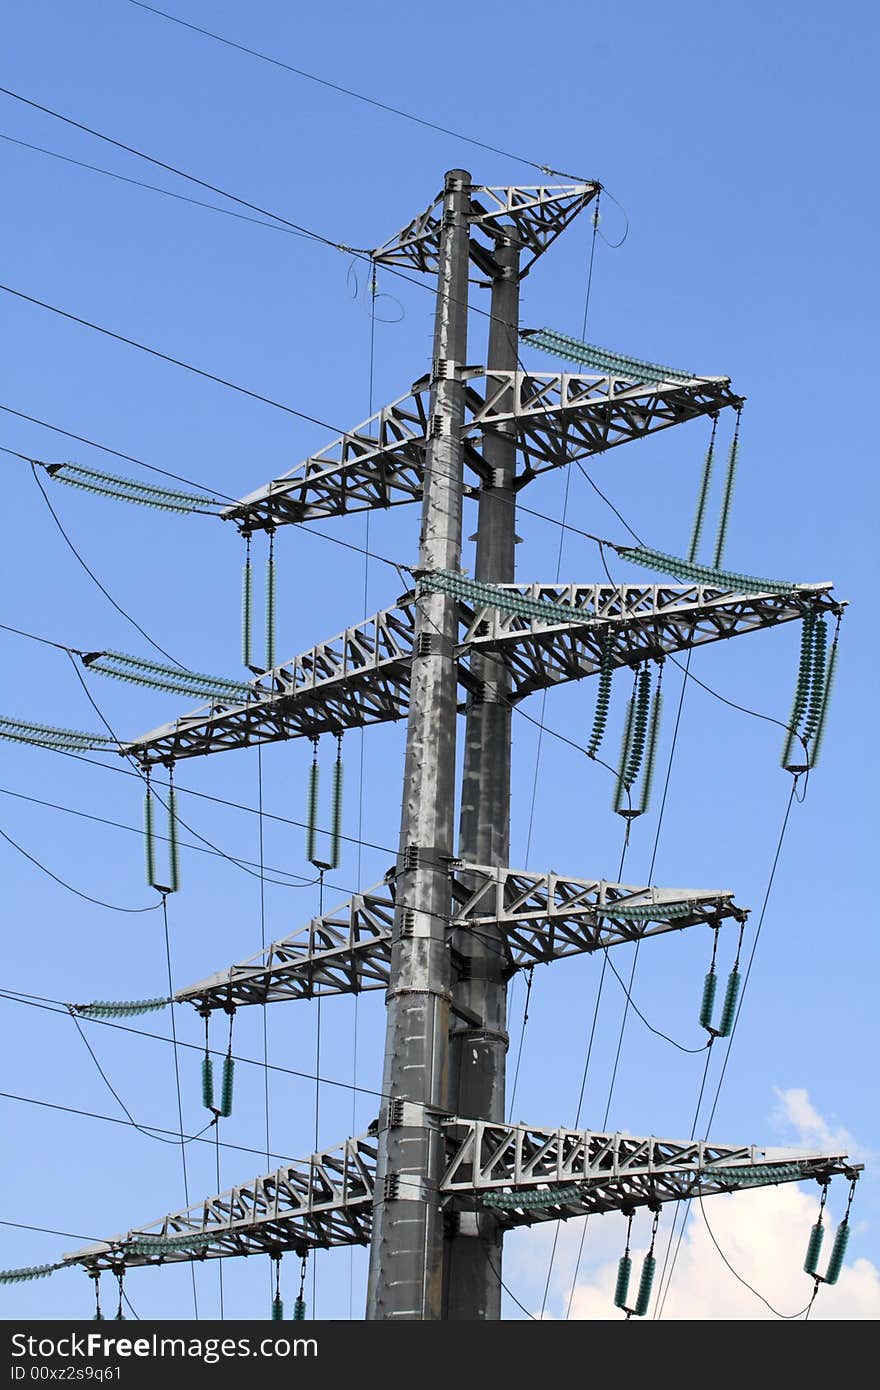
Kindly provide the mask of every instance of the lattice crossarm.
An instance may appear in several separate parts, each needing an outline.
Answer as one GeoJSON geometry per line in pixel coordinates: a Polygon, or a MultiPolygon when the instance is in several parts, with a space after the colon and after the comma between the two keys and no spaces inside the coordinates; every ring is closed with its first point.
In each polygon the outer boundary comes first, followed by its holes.
{"type": "MultiPolygon", "coordinates": [[[[732,891],[648,887],[455,862],[449,868],[455,905],[449,930],[480,933],[497,928],[506,946],[511,975],[515,970],[695,925],[718,926],[726,919],[744,920],[748,912],[734,903],[732,891]]],[[[174,999],[193,1004],[200,1013],[388,987],[395,902],[395,877],[392,870],[382,882],[243,961],[179,990],[174,999]]]]}
{"type": "Polygon", "coordinates": [[[654,1207],[666,1201],[814,1178],[822,1181],[838,1172],[851,1176],[859,1170],[842,1154],[726,1145],[561,1129],[549,1130],[451,1118],[444,1126],[447,1139],[447,1167],[441,1187],[451,1205],[475,1210],[486,1204],[508,1225],[614,1210],[630,1211],[641,1204],[654,1207]]]}
{"type": "Polygon", "coordinates": [[[261,1177],[148,1224],[64,1256],[65,1262],[96,1270],[189,1261],[259,1253],[279,1253],[369,1242],[376,1163],[376,1141],[369,1133],[261,1177]]]}
{"type": "Polygon", "coordinates": [[[200,1012],[342,993],[352,993],[388,987],[394,905],[393,875],[364,893],[355,895],[330,913],[312,920],[308,926],[266,947],[251,958],[176,992],[176,1001],[193,1003],[200,1012]]]}
{"type": "MultiPolygon", "coordinates": [[[[456,368],[466,383],[466,419],[462,431],[466,463],[475,480],[464,488],[472,496],[489,475],[480,450],[485,433],[500,428],[513,433],[520,458],[515,486],[520,487],[538,474],[658,431],[742,403],[725,377],[695,377],[688,381],[645,383],[623,374],[506,372],[461,364],[456,368]]],[[[418,501],[422,498],[426,448],[432,424],[428,416],[429,380],[417,381],[409,392],[291,469],[220,513],[246,532],[418,501]]]]}

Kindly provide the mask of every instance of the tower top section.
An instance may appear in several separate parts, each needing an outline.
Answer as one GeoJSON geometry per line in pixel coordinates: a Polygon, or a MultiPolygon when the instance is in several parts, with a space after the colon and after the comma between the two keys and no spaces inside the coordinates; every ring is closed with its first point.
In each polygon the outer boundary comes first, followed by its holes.
{"type": "MultiPolygon", "coordinates": [[[[492,280],[499,275],[501,269],[494,254],[501,243],[514,243],[521,251],[519,278],[523,278],[537,259],[581,211],[597,198],[602,187],[598,181],[566,185],[497,187],[468,184],[469,257],[480,271],[492,280]]],[[[444,195],[442,191],[422,213],[390,239],[371,253],[374,263],[391,266],[405,266],[426,273],[437,273],[444,195]]],[[[451,171],[447,178],[459,176],[463,171],[451,171]]]]}

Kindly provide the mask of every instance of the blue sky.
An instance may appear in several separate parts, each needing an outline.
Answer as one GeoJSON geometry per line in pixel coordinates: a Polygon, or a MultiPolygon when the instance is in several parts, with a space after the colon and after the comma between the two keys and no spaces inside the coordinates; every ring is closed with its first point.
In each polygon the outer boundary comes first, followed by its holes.
{"type": "MultiPolygon", "coordinates": [[[[484,28],[460,0],[435,11],[391,3],[375,9],[168,1],[178,15],[472,137],[606,184],[586,337],[612,349],[731,379],[748,399],[727,563],[745,572],[834,581],[847,610],[839,680],[822,763],[791,820],[712,1131],[720,1141],[788,1143],[815,1131],[777,1095],[803,1091],[831,1133],[846,1129],[868,1160],[878,1144],[871,1095],[876,948],[870,916],[877,768],[871,713],[876,672],[871,596],[877,498],[866,397],[873,384],[875,182],[870,178],[873,11],[863,4],[737,7],[629,5],[625,25],[594,4],[540,21],[518,0],[484,28]]],[[[120,0],[34,0],[9,11],[3,85],[349,246],[378,245],[428,203],[452,166],[487,184],[535,183],[535,169],[355,101],[196,35],[120,0]]],[[[345,429],[370,413],[369,312],[363,270],[338,251],[117,181],[3,140],[5,284],[345,429]]],[[[4,404],[232,495],[244,494],[329,441],[330,433],[4,294],[4,404]]],[[[174,518],[52,486],[50,496],[75,545],[106,589],[160,645],[192,668],[239,675],[240,538],[209,517],[174,518]]],[[[775,726],[736,712],[691,685],[685,699],[654,874],[657,884],[728,887],[759,909],[789,791],[775,726]]],[[[97,1238],[184,1204],[179,1148],[125,1126],[4,1098],[4,1219],[97,1238]]],[[[168,988],[161,913],[123,914],[82,901],[0,841],[8,929],[0,987],[63,1001],[158,996],[168,988]]],[[[38,750],[4,744],[0,827],[74,888],[122,907],[151,907],[138,833],[142,802],[133,778],[38,750]],[[32,796],[104,821],[37,804],[32,796]]],[[[25,464],[4,454],[4,623],[82,649],[150,651],[68,551],[25,464]]],[[[537,731],[515,718],[512,864],[588,876],[614,877],[622,834],[605,773],[545,736],[530,828],[537,731]]],[[[514,1117],[546,1125],[573,1122],[600,962],[585,958],[536,971],[514,1117]]],[[[181,892],[168,903],[174,983],[184,985],[260,947],[259,879],[222,858],[185,848],[181,892]]],[[[595,461],[588,470],[630,524],[660,550],[686,547],[708,426],[700,421],[595,461]]],[[[7,1093],[125,1119],[68,1018],[0,998],[7,1093]]],[[[289,656],[363,616],[364,565],[361,555],[291,528],[279,535],[279,655],[289,656]]],[[[356,1008],[348,997],[322,1006],[321,1074],[320,1143],[333,1144],[376,1114],[385,1012],[380,995],[369,995],[356,1008]]],[[[608,1122],[633,1132],[688,1136],[703,1059],[677,1051],[629,1017],[608,1122]]],[[[348,846],[326,902],[382,878],[397,840],[404,731],[385,726],[365,737],[361,837],[382,848],[348,846]]],[[[696,653],[692,671],[736,703],[785,719],[793,688],[799,631],[793,625],[696,653]]],[[[63,652],[4,632],[5,715],[92,730],[98,719],[63,652]]],[[[687,931],[643,947],[633,994],[649,1020],[687,1046],[701,1044],[696,1018],[710,942],[687,931]]],[[[432,303],[427,291],[382,274],[373,377],[374,406],[403,394],[429,363],[432,303]]],[[[92,1025],[86,1034],[115,1089],[140,1124],[178,1127],[171,1046],[92,1025]]],[[[524,282],[522,323],[580,333],[591,227],[583,216],[524,282]]],[[[4,96],[2,134],[191,197],[193,187],[4,96]]],[[[223,1126],[220,1156],[222,1186],[265,1169],[262,1069],[240,1066],[234,1115],[223,1126]]],[[[277,1069],[269,1074],[271,1150],[280,1157],[305,1155],[314,1144],[315,1083],[277,1069]]],[[[112,727],[132,737],[182,712],[187,701],[92,678],[88,687],[112,727]]],[[[185,763],[180,787],[256,807],[259,768],[251,752],[185,763]]],[[[251,861],[259,859],[257,815],[186,795],[181,810],[198,835],[251,861]]],[[[3,1290],[3,1315],[85,1316],[91,1308],[88,1280],[68,1271],[45,1283],[3,1290]]],[[[582,1119],[598,1127],[605,1109],[624,1000],[613,979],[604,988],[582,1119]]],[[[309,748],[292,742],[262,754],[264,807],[301,821],[309,748]]],[[[268,1020],[270,1061],[295,1073],[315,1072],[315,1014],[309,1006],[276,1006],[268,1020]]],[[[365,1257],[330,1251],[317,1259],[318,1315],[361,1316],[365,1257]]],[[[34,457],[139,471],[4,412],[0,443],[34,457]]],[[[188,1269],[135,1272],[127,1288],[141,1316],[189,1316],[193,1305],[188,1269]]],[[[265,886],[266,936],[284,936],[317,910],[316,888],[291,877],[265,886]]],[[[510,1287],[532,1310],[541,1305],[547,1239],[523,1234],[510,1241],[510,1287]]],[[[269,1311],[264,1263],[224,1261],[225,1310],[249,1318],[269,1311]]],[[[523,516],[518,577],[552,580],[557,566],[558,526],[523,516]]],[[[411,564],[417,550],[417,511],[403,507],[370,523],[374,550],[411,564]]],[[[584,742],[596,693],[589,682],[551,693],[546,723],[584,742]]],[[[2,1225],[4,1267],[48,1261],[77,1242],[2,1225]]],[[[574,472],[567,516],[578,527],[623,541],[622,525],[574,472]]],[[[869,1171],[858,1192],[852,1259],[879,1261],[877,1186],[869,1171]]],[[[300,829],[266,821],[265,864],[308,878],[300,829]]],[[[583,583],[603,578],[595,546],[569,534],[560,574],[583,583]]],[[[623,1239],[623,1223],[609,1216],[585,1244],[583,1275],[591,1277],[623,1239]]],[[[197,1052],[179,1050],[186,1132],[202,1126],[197,1052]]],[[[215,1148],[187,1146],[190,1198],[216,1191],[215,1148]]],[[[358,837],[360,738],[347,737],[345,834],[358,837]]],[[[647,875],[660,798],[634,830],[626,876],[647,875]]],[[[373,561],[366,576],[369,611],[393,602],[402,588],[395,571],[373,561]]],[[[526,505],[558,518],[565,480],[555,472],[531,485],[526,505]]],[[[262,1014],[236,1020],[236,1050],[262,1056],[262,1014]]],[[[197,1271],[200,1313],[218,1314],[217,1265],[197,1271]]],[[[808,1220],[776,1258],[798,1275],[808,1220]]],[[[485,318],[471,315],[469,361],[484,361],[485,318]]],[[[324,529],[362,546],[363,517],[324,529]]],[[[178,1037],[198,1044],[200,1020],[178,1010],[178,1037]]],[[[511,1033],[518,1044],[524,990],[512,990],[511,1033]]],[[[568,1290],[554,1282],[547,1311],[564,1316],[568,1290]]],[[[668,761],[674,698],[669,703],[659,772],[668,761]]],[[[167,1034],[166,1014],[143,1026],[167,1034]]],[[[614,578],[643,579],[618,562],[614,578]]]]}

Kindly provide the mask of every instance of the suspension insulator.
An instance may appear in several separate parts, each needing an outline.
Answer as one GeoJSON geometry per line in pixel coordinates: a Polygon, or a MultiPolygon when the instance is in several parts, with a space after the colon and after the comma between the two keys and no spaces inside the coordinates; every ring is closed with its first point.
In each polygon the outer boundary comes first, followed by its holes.
{"type": "Polygon", "coordinates": [[[343,765],[341,756],[338,756],[334,765],[332,791],[330,851],[329,858],[331,868],[335,869],[339,866],[341,836],[343,779],[343,765]]]}
{"type": "Polygon", "coordinates": [[[656,1259],[652,1253],[648,1253],[643,1263],[637,1298],[634,1311],[636,1316],[641,1317],[645,1316],[649,1306],[656,1268],[656,1259]]]}
{"type": "Polygon", "coordinates": [[[699,1019],[700,1025],[707,1030],[711,1030],[717,986],[717,976],[713,967],[705,977],[699,1019]]]}
{"type": "Polygon", "coordinates": [[[280,1294],[276,1294],[272,1301],[271,1316],[271,1320],[283,1320],[284,1316],[284,1307],[283,1300],[280,1294]]]}
{"type": "Polygon", "coordinates": [[[168,811],[169,860],[170,876],[170,888],[172,892],[178,891],[180,882],[178,831],[176,807],[176,794],[173,784],[169,784],[168,811]]]}
{"type": "Polygon", "coordinates": [[[702,532],[711,479],[714,460],[715,426],[714,421],[712,434],[705,459],[696,513],[693,526],[688,554],[688,559],[691,563],[695,562],[702,532]]]}
{"type": "Polygon", "coordinates": [[[148,784],[145,796],[144,805],[144,821],[146,872],[147,882],[152,888],[156,882],[155,857],[154,813],[152,792],[148,784]]]}
{"type": "Polygon", "coordinates": [[[782,766],[787,769],[790,764],[798,733],[799,725],[807,706],[812,681],[814,636],[817,618],[815,611],[809,610],[803,618],[798,672],[786,739],[781,760],[782,766]]]}
{"type": "Polygon", "coordinates": [[[619,1308],[625,1308],[628,1294],[632,1264],[631,1256],[624,1254],[619,1261],[614,1300],[615,1306],[619,1308]]]}
{"type": "Polygon", "coordinates": [[[817,1276],[817,1268],[825,1233],[825,1229],[821,1222],[814,1225],[811,1229],[808,1245],[803,1267],[805,1272],[812,1276],[817,1276]]]}
{"type": "Polygon", "coordinates": [[[846,1218],[839,1226],[836,1233],[831,1255],[825,1277],[825,1283],[829,1285],[836,1284],[842,1269],[844,1258],[849,1241],[851,1228],[846,1218]]]}
{"type": "Polygon", "coordinates": [[[270,551],[267,564],[266,587],[266,670],[272,670],[275,665],[276,594],[276,570],[272,542],[270,537],[270,551]]]}
{"type": "Polygon", "coordinates": [[[648,737],[647,750],[640,805],[643,814],[649,807],[653,781],[657,747],[662,710],[662,692],[658,683],[654,696],[650,727],[648,737]]]}
{"type": "Polygon", "coordinates": [[[319,781],[320,776],[316,750],[309,772],[307,807],[306,856],[310,862],[314,860],[316,852],[317,815],[318,805],[319,781]]]}
{"type": "Polygon", "coordinates": [[[615,811],[622,812],[624,808],[625,793],[627,789],[625,777],[629,754],[635,711],[635,696],[630,697],[621,748],[621,752],[613,804],[615,811]]]}
{"type": "Polygon", "coordinates": [[[603,739],[609,711],[613,673],[612,656],[614,644],[613,635],[609,632],[604,636],[599,666],[599,673],[597,693],[593,724],[587,750],[588,756],[595,757],[603,739]]]}
{"type": "Polygon", "coordinates": [[[741,976],[738,968],[734,967],[729,976],[718,1030],[719,1037],[725,1038],[729,1036],[732,1030],[741,986],[741,976]]]}
{"type": "Polygon", "coordinates": [[[723,556],[730,516],[732,496],[738,463],[739,447],[739,421],[732,441],[728,460],[728,464],[713,563],[715,569],[719,569],[723,556]]]}
{"type": "Polygon", "coordinates": [[[252,665],[253,619],[253,581],[251,560],[249,550],[243,567],[242,589],[242,659],[244,666],[252,665]]]}
{"type": "Polygon", "coordinates": [[[204,1106],[208,1109],[213,1109],[214,1096],[213,1077],[213,1060],[208,1054],[202,1060],[202,1097],[204,1106]]]}
{"type": "Polygon", "coordinates": [[[818,762],[826,728],[827,713],[836,672],[838,645],[836,639],[832,645],[826,673],[824,695],[815,730],[809,761],[811,767],[815,767],[818,762]]]}
{"type": "Polygon", "coordinates": [[[295,1299],[292,1320],[306,1320],[306,1301],[301,1295],[295,1299]]]}
{"type": "Polygon", "coordinates": [[[235,1060],[231,1054],[227,1054],[224,1059],[221,1088],[220,1115],[225,1118],[230,1116],[232,1112],[235,1060]]]}

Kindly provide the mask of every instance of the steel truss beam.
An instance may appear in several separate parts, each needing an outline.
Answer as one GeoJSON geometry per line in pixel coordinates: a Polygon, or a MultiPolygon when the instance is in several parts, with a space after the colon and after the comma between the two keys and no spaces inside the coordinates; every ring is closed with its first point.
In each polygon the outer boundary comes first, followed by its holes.
{"type": "MultiPolygon", "coordinates": [[[[510,976],[520,969],[698,924],[717,926],[728,917],[743,921],[747,912],[734,904],[732,892],[634,886],[456,862],[449,873],[455,910],[448,923],[450,931],[499,929],[507,959],[506,974],[510,976]],[[637,921],[614,908],[656,907],[657,917],[637,921]],[[690,911],[671,920],[663,918],[663,905],[687,903],[690,911]]],[[[200,1012],[388,987],[395,902],[395,872],[391,871],[383,882],[309,922],[308,926],[270,945],[244,962],[176,992],[177,1001],[193,1003],[200,1012]]]]}
{"type": "MultiPolygon", "coordinates": [[[[465,386],[464,458],[476,481],[466,489],[472,495],[494,481],[476,445],[484,431],[505,428],[514,432],[520,462],[513,487],[519,488],[542,472],[727,407],[739,407],[744,399],[734,394],[726,377],[696,377],[687,382],[641,383],[623,375],[534,373],[462,367],[465,386]]],[[[433,426],[429,409],[430,380],[423,377],[411,391],[278,478],[226,509],[221,516],[250,531],[416,501],[422,498],[426,448],[433,426]]]]}
{"type": "MultiPolygon", "coordinates": [[[[613,665],[621,667],[797,619],[810,610],[837,613],[840,609],[827,584],[799,585],[786,595],[724,591],[701,585],[505,585],[498,588],[533,599],[569,604],[563,621],[553,623],[460,602],[459,681],[474,698],[492,697],[469,672],[470,653],[495,650],[509,667],[513,705],[535,691],[593,674],[598,668],[604,637],[609,630],[614,638],[613,665]]],[[[122,751],[147,765],[297,737],[311,737],[403,718],[408,710],[410,670],[414,638],[414,594],[407,594],[395,608],[387,609],[254,680],[252,699],[241,705],[218,700],[123,746],[122,751]]]]}
{"type": "MultiPolygon", "coordinates": [[[[499,273],[495,252],[504,241],[514,244],[522,253],[518,278],[523,278],[537,259],[580,212],[596,198],[602,186],[594,181],[558,186],[493,187],[470,186],[466,216],[470,230],[469,254],[471,259],[483,273],[493,279],[499,273]]],[[[378,265],[405,266],[427,273],[437,273],[444,200],[441,192],[427,209],[388,241],[371,253],[371,259],[378,265]]]]}
{"type": "MultiPolygon", "coordinates": [[[[440,1187],[441,1204],[450,1215],[504,1201],[498,1218],[508,1226],[636,1207],[737,1190],[741,1186],[763,1186],[856,1173],[843,1154],[735,1146],[566,1129],[545,1129],[437,1116],[432,1121],[441,1133],[445,1150],[445,1171],[440,1187]],[[523,1206],[509,1205],[518,1193],[523,1195],[523,1206]]],[[[369,1133],[154,1221],[66,1255],[65,1261],[94,1271],[263,1253],[276,1254],[369,1243],[376,1172],[377,1140],[369,1133]]],[[[391,1102],[390,1124],[400,1123],[400,1109],[409,1102],[391,1102]]]]}

